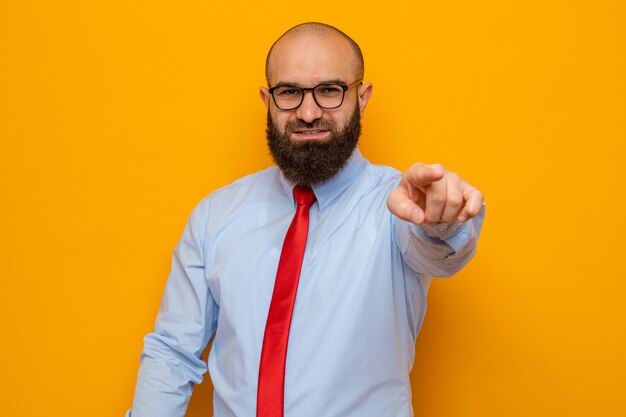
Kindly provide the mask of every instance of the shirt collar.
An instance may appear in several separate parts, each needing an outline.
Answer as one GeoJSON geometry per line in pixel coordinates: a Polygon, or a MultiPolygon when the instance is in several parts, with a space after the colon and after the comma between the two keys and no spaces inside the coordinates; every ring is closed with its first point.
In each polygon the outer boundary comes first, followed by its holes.
{"type": "MultiPolygon", "coordinates": [[[[359,149],[355,149],[344,167],[333,177],[325,183],[312,185],[320,210],[321,211],[333,202],[341,193],[347,189],[363,170],[367,164],[367,160],[363,157],[359,149]]],[[[284,177],[282,171],[280,171],[279,178],[285,192],[291,197],[295,208],[295,203],[293,199],[293,188],[297,185],[284,177]]]]}

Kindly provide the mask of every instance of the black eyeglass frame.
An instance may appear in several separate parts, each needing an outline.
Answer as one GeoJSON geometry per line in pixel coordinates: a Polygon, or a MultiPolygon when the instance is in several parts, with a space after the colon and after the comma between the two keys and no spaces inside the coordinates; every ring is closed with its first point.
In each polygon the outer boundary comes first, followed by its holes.
{"type": "Polygon", "coordinates": [[[268,89],[277,108],[281,110],[294,110],[300,107],[304,100],[305,95],[307,91],[311,91],[312,96],[317,106],[323,109],[329,110],[334,109],[341,107],[345,98],[345,94],[349,89],[358,84],[362,84],[362,79],[358,79],[352,83],[348,85],[344,85],[336,83],[330,82],[325,83],[321,83],[313,87],[307,88],[297,86],[288,84],[284,84],[272,87],[268,89]],[[321,86],[327,86],[329,85],[338,86],[342,88],[343,92],[342,96],[341,101],[337,106],[331,107],[322,106],[318,101],[315,94],[315,89],[321,86]],[[284,108],[279,106],[274,96],[274,92],[277,88],[281,88],[284,87],[291,87],[302,91],[300,102],[294,107],[284,108]]]}

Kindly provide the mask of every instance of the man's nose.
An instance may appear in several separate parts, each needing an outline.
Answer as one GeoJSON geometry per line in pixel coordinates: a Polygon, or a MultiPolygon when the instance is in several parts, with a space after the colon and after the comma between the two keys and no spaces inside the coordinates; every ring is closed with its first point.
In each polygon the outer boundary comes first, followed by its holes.
{"type": "Polygon", "coordinates": [[[307,123],[310,123],[316,120],[321,118],[323,114],[323,110],[318,106],[313,97],[312,91],[305,91],[303,101],[296,111],[297,118],[307,123]]]}

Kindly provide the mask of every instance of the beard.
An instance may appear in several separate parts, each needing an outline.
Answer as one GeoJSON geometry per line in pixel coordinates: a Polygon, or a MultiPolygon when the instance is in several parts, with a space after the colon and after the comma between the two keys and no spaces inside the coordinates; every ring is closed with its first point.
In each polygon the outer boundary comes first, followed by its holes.
{"type": "Polygon", "coordinates": [[[336,175],[345,165],[357,145],[361,130],[360,111],[357,103],[353,112],[345,125],[340,129],[331,122],[325,119],[318,119],[311,123],[296,120],[287,124],[283,134],[279,131],[268,110],[266,135],[270,152],[274,160],[286,178],[294,183],[307,185],[324,183],[336,175]],[[290,139],[291,133],[301,129],[321,129],[330,131],[330,137],[324,141],[308,140],[295,142],[290,139]]]}

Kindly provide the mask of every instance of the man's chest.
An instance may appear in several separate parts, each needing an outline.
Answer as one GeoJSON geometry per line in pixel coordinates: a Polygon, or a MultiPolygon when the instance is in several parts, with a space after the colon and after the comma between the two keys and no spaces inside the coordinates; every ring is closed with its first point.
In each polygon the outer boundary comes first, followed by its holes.
{"type": "MultiPolygon", "coordinates": [[[[352,299],[356,303],[369,304],[384,291],[388,291],[389,282],[390,268],[390,252],[393,248],[389,218],[385,211],[371,205],[353,206],[350,210],[311,210],[308,237],[299,281],[297,306],[317,311],[330,305],[329,301],[337,297],[352,299]]],[[[285,235],[293,215],[292,207],[273,209],[260,209],[242,216],[234,216],[213,231],[208,231],[211,244],[205,248],[205,275],[214,297],[223,313],[228,314],[232,311],[234,315],[247,314],[249,320],[264,322],[272,295],[276,273],[285,235]]]]}

